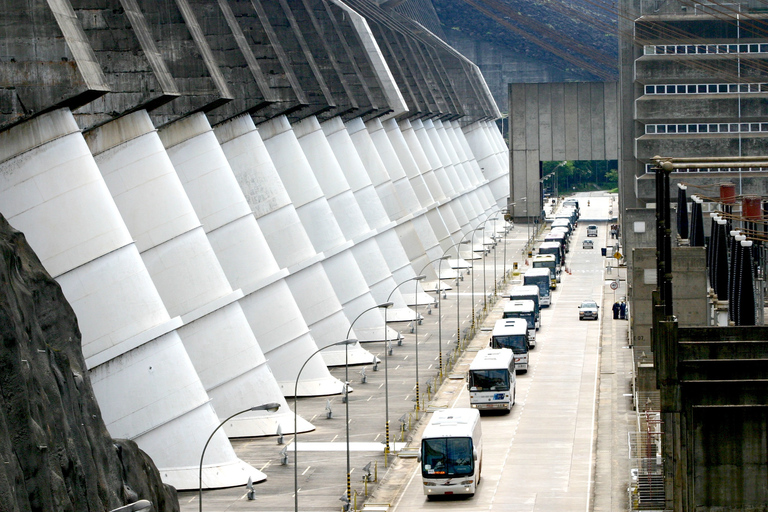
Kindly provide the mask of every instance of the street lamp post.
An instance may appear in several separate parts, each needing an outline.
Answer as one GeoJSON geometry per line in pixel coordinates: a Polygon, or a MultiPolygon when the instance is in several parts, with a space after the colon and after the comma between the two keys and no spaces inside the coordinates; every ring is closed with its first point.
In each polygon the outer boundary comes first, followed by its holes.
{"type": "MultiPolygon", "coordinates": [[[[384,452],[385,456],[385,465],[388,465],[388,456],[390,452],[390,436],[388,388],[388,369],[389,343],[387,339],[387,309],[385,309],[384,329],[385,333],[385,417],[385,448],[384,452]]],[[[405,280],[399,283],[395,286],[387,297],[387,301],[389,301],[396,290],[404,284],[413,280],[419,281],[424,279],[426,276],[422,275],[418,275],[405,280]]],[[[418,322],[418,310],[416,310],[416,317],[415,321],[418,322]]],[[[415,298],[418,307],[418,294],[415,298]]]]}
{"type": "Polygon", "coordinates": [[[199,511],[202,512],[202,470],[205,452],[209,443],[217,431],[230,420],[235,417],[242,414],[253,411],[266,410],[270,412],[275,412],[280,408],[280,404],[276,403],[269,403],[252,407],[233,414],[221,422],[212,432],[206,442],[202,451],[199,466],[199,511]]]}
{"type": "Polygon", "coordinates": [[[308,357],[302,365],[297,375],[294,390],[294,451],[294,498],[295,512],[299,511],[298,504],[298,446],[297,441],[298,429],[297,422],[298,414],[297,409],[298,389],[298,385],[301,373],[308,362],[317,354],[323,350],[335,346],[343,345],[347,346],[351,344],[357,343],[358,340],[354,339],[346,339],[341,341],[330,344],[315,351],[308,357]]]}
{"type": "MultiPolygon", "coordinates": [[[[439,374],[441,381],[443,377],[443,367],[442,344],[442,309],[441,305],[442,295],[438,289],[438,324],[439,330],[438,337],[439,359],[439,374]]],[[[460,245],[469,243],[469,240],[463,240],[450,246],[443,254],[445,257],[451,249],[460,245]]],[[[438,283],[440,283],[441,266],[442,262],[445,258],[441,258],[438,265],[438,283]]],[[[457,307],[458,309],[459,291],[459,278],[456,279],[457,295],[457,307]]],[[[457,247],[457,262],[461,259],[459,251],[457,247]]],[[[461,269],[459,268],[457,275],[461,272],[461,269]]]]}
{"type": "MultiPolygon", "coordinates": [[[[419,361],[418,338],[418,298],[416,300],[416,309],[417,317],[414,330],[415,334],[415,354],[416,372],[415,376],[416,380],[416,385],[415,389],[416,393],[416,402],[417,420],[420,409],[420,397],[419,374],[419,361]]],[[[418,283],[426,277],[423,273],[428,266],[438,261],[441,262],[449,257],[445,253],[441,257],[430,261],[422,268],[418,276],[414,278],[415,284],[415,296],[418,297],[418,283]]],[[[440,268],[438,268],[437,282],[438,304],[438,318],[441,314],[439,297],[441,292],[440,268]]]]}
{"type": "MultiPolygon", "coordinates": [[[[348,343],[345,346],[345,408],[346,430],[346,456],[347,460],[346,489],[347,500],[351,502],[351,475],[350,452],[350,435],[349,431],[350,427],[349,416],[349,387],[348,364],[348,343]]],[[[345,338],[349,339],[354,323],[365,313],[374,309],[379,308],[386,309],[392,306],[393,302],[386,302],[368,308],[361,312],[351,323],[345,338]]],[[[386,325],[384,330],[385,342],[386,340],[386,325]]]]}
{"type": "MultiPolygon", "coordinates": [[[[487,303],[486,280],[485,249],[483,252],[483,312],[487,311],[487,303]]],[[[498,217],[488,217],[482,224],[484,230],[486,223],[490,220],[496,221],[498,217]]],[[[494,252],[495,250],[495,239],[494,241],[494,252]]],[[[494,229],[493,234],[495,238],[495,231],[494,229]]]]}
{"type": "Polygon", "coordinates": [[[472,230],[471,245],[472,249],[471,278],[471,303],[472,301],[471,310],[472,316],[471,323],[471,327],[473,331],[475,327],[475,311],[474,288],[474,282],[475,278],[474,271],[474,236],[475,232],[484,230],[485,221],[481,226],[472,230]]]}

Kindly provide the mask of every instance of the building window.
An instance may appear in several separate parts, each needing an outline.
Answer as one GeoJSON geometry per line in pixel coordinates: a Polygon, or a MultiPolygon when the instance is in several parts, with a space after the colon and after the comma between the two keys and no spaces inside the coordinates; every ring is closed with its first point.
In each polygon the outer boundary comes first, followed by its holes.
{"type": "Polygon", "coordinates": [[[685,94],[719,94],[752,93],[763,93],[768,92],[768,83],[712,83],[710,84],[694,84],[674,85],[670,84],[650,85],[646,85],[644,89],[646,95],[660,95],[664,94],[668,95],[685,94]]]}
{"type": "Polygon", "coordinates": [[[768,123],[722,123],[716,124],[649,124],[645,125],[645,134],[651,135],[662,134],[710,133],[720,133],[724,134],[731,133],[764,133],[768,132],[768,123]]]}
{"type": "Polygon", "coordinates": [[[644,46],[644,55],[682,55],[687,54],[691,55],[698,54],[739,54],[762,53],[768,53],[768,44],[761,44],[754,43],[750,44],[709,44],[705,45],[699,44],[677,45],[648,45],[644,46]]]}

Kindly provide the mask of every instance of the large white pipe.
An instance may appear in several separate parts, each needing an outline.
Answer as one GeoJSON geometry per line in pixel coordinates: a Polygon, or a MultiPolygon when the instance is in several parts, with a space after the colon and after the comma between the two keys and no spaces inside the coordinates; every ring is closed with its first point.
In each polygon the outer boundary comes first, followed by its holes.
{"type": "MultiPolygon", "coordinates": [[[[353,327],[356,337],[362,341],[380,341],[385,339],[384,318],[380,309],[375,308],[376,304],[359,264],[351,249],[357,239],[371,236],[370,230],[321,127],[315,117],[309,117],[292,126],[284,116],[262,125],[269,137],[265,142],[278,172],[284,180],[289,195],[297,206],[297,212],[306,226],[312,216],[313,229],[326,230],[330,232],[340,231],[341,236],[334,239],[317,237],[314,241],[315,249],[326,256],[323,266],[341,304],[349,322],[355,322],[353,327]],[[360,314],[370,309],[365,315],[360,314]]],[[[343,364],[348,357],[343,348],[329,351],[329,356],[338,355],[338,363],[343,364]]],[[[398,339],[398,333],[388,330],[386,339],[398,339]]],[[[312,236],[311,229],[307,231],[312,236]]]]}
{"type": "Polygon", "coordinates": [[[504,199],[509,196],[508,169],[501,164],[498,156],[498,152],[490,140],[488,127],[486,123],[481,122],[477,122],[462,129],[464,133],[469,146],[490,186],[494,200],[500,206],[504,199]]]}
{"type": "MultiPolygon", "coordinates": [[[[418,214],[424,211],[435,203],[435,199],[433,198],[421,173],[419,165],[410,150],[398,122],[394,118],[381,122],[389,141],[394,151],[391,155],[395,155],[409,180],[416,196],[420,204],[420,210],[417,212],[410,212],[414,215],[418,214]]],[[[383,146],[376,139],[381,156],[388,155],[387,148],[383,146]]],[[[396,220],[400,217],[392,217],[396,220]]]]}
{"type": "MultiPolygon", "coordinates": [[[[154,460],[163,480],[179,489],[197,488],[199,456],[207,438],[220,422],[176,330],[183,320],[170,316],[69,109],[59,109],[0,133],[0,204],[11,225],[23,232],[50,274],[57,280],[78,318],[84,353],[103,418],[112,437],[133,439],[154,460]]],[[[237,458],[223,431],[211,440],[203,470],[205,487],[241,486],[248,478],[263,480],[266,476],[237,458]]]]}
{"type": "MultiPolygon", "coordinates": [[[[250,115],[243,115],[216,126],[214,131],[233,174],[264,236],[284,278],[262,282],[251,281],[243,287],[250,292],[241,302],[251,325],[276,375],[280,372],[278,383],[286,396],[293,396],[297,375],[299,378],[297,393],[301,396],[337,394],[343,392],[343,383],[330,377],[324,357],[326,350],[311,358],[299,377],[298,372],[306,360],[296,354],[307,356],[323,346],[343,340],[346,333],[345,320],[341,307],[319,262],[321,256],[316,253],[289,197],[260,135],[250,115]],[[308,326],[327,317],[339,326],[330,339],[323,345],[308,326]],[[324,307],[314,308],[314,300],[321,301],[324,307]]],[[[353,362],[358,354],[367,357],[357,343],[348,349],[353,362]]]]}
{"type": "MultiPolygon", "coordinates": [[[[400,130],[410,152],[418,167],[418,171],[421,175],[429,190],[431,198],[438,203],[442,203],[448,199],[447,195],[440,184],[440,180],[430,162],[427,154],[421,144],[414,128],[414,124],[407,120],[403,120],[398,123],[400,130]]],[[[427,205],[428,208],[434,205],[427,205]]],[[[417,126],[421,127],[420,122],[417,126]]]]}
{"type": "Polygon", "coordinates": [[[340,118],[336,117],[321,124],[322,129],[358,205],[366,219],[370,230],[370,237],[360,237],[352,248],[376,303],[393,302],[393,306],[387,312],[387,321],[392,322],[412,321],[417,318],[416,313],[408,307],[396,282],[394,275],[404,267],[411,268],[407,259],[387,260],[384,255],[382,232],[393,229],[396,224],[389,219],[363,162],[367,162],[368,166],[386,170],[377,153],[370,137],[366,137],[365,126],[361,119],[356,118],[348,122],[360,135],[353,142],[350,129],[340,118]]]}
{"type": "MultiPolygon", "coordinates": [[[[247,292],[238,286],[263,281],[274,281],[283,277],[256,222],[205,116],[200,113],[165,126],[157,137],[148,118],[142,118],[146,133],[136,137],[132,145],[136,145],[140,139],[156,153],[154,168],[169,167],[166,172],[175,185],[162,191],[155,190],[157,180],[151,180],[146,197],[153,193],[162,198],[163,206],[155,204],[155,209],[142,205],[144,215],[152,218],[152,222],[163,224],[162,213],[155,210],[166,207],[176,197],[185,199],[185,209],[191,208],[201,223],[214,256],[221,267],[221,275],[216,268],[217,282],[227,290],[234,284],[237,302],[212,314],[208,313],[195,323],[203,322],[213,335],[206,338],[198,325],[185,344],[192,342],[198,347],[192,361],[198,367],[220,417],[225,418],[258,402],[281,404],[279,412],[271,414],[251,412],[231,419],[224,428],[229,437],[251,437],[293,432],[294,418],[273,372],[243,310],[246,297],[255,292],[252,287],[247,292]]],[[[312,430],[312,425],[302,419],[296,424],[301,431],[312,430]]],[[[115,166],[128,159],[114,151],[115,166]]],[[[130,148],[126,142],[121,148],[139,152],[139,147],[130,148]]],[[[202,272],[212,272],[214,267],[206,266],[202,272]]],[[[121,173],[136,172],[130,168],[122,169],[121,173]]],[[[141,165],[150,165],[148,156],[141,165]]],[[[128,131],[117,126],[124,135],[128,131]]]]}
{"type": "MultiPolygon", "coordinates": [[[[308,342],[321,349],[342,340],[347,333],[349,324],[321,262],[324,256],[316,251],[312,241],[289,196],[258,131],[250,118],[240,117],[218,127],[216,131],[231,167],[279,265],[288,271],[285,281],[293,300],[284,313],[277,310],[275,304],[267,304],[268,298],[251,299],[244,307],[250,308],[249,318],[261,325],[256,328],[261,343],[270,347],[269,360],[280,357],[281,366],[289,370],[293,381],[304,361],[296,357],[297,353],[311,354],[313,350],[306,349],[308,342]],[[298,316],[303,319],[300,330],[294,321],[285,326],[281,320],[288,321],[298,316]]],[[[324,384],[327,368],[319,368],[320,363],[332,365],[343,364],[344,350],[334,347],[324,351],[317,357],[312,359],[302,373],[298,389],[300,394],[333,394],[343,391],[343,383],[331,386],[324,384]]],[[[370,363],[374,356],[358,344],[348,347],[349,364],[370,363]]],[[[279,381],[285,394],[293,394],[293,382],[279,381]]],[[[332,238],[336,234],[327,232],[332,238]]]]}

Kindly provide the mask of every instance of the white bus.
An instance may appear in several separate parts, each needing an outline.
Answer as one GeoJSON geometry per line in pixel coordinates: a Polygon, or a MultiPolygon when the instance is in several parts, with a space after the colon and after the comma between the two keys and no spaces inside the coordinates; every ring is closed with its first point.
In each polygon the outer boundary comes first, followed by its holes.
{"type": "Polygon", "coordinates": [[[540,329],[540,298],[538,285],[514,285],[509,292],[509,299],[514,301],[517,300],[530,300],[534,302],[536,318],[536,329],[540,329]]]}
{"type": "Polygon", "coordinates": [[[538,286],[540,299],[539,301],[540,307],[549,307],[551,303],[551,295],[552,279],[550,269],[539,267],[537,268],[531,268],[525,271],[523,275],[523,285],[534,285],[538,286]]]}
{"type": "Polygon", "coordinates": [[[557,263],[557,257],[553,254],[538,254],[531,258],[531,268],[547,268],[550,272],[551,283],[550,288],[552,289],[556,289],[557,283],[561,281],[560,274],[560,270],[557,263]]]}
{"type": "Polygon", "coordinates": [[[509,348],[514,352],[515,358],[516,370],[522,373],[527,372],[529,359],[529,349],[527,337],[527,324],[525,320],[516,318],[504,319],[497,321],[492,332],[490,343],[490,348],[509,348]]]}
{"type": "Polygon", "coordinates": [[[535,305],[532,300],[509,300],[503,304],[502,319],[513,318],[521,318],[526,320],[528,331],[528,341],[530,350],[536,347],[536,324],[535,305]]]}
{"type": "Polygon", "coordinates": [[[443,495],[474,495],[481,476],[482,462],[482,440],[479,411],[475,409],[458,408],[436,410],[423,432],[418,459],[421,467],[424,494],[428,497],[443,495]]]}
{"type": "Polygon", "coordinates": [[[516,377],[515,358],[512,350],[507,348],[497,349],[485,348],[478,351],[469,368],[467,376],[467,385],[469,392],[470,406],[479,410],[503,410],[508,414],[515,402],[516,388],[516,377]]]}

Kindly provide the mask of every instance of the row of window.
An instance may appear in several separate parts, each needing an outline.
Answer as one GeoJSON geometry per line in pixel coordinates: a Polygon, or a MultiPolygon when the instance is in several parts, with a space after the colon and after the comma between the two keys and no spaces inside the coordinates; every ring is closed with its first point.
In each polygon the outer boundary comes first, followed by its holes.
{"type": "Polygon", "coordinates": [[[760,53],[768,53],[768,44],[764,43],[749,43],[745,44],[696,44],[674,45],[644,45],[644,55],[689,55],[712,54],[737,54],[760,53]]]}
{"type": "MultiPolygon", "coordinates": [[[[727,172],[731,173],[744,172],[766,172],[768,169],[761,167],[737,168],[727,167],[729,168],[702,168],[680,169],[676,169],[673,171],[682,173],[687,172],[691,173],[695,172],[700,173],[723,173],[727,172]]],[[[646,174],[652,174],[655,172],[653,168],[654,164],[646,163],[645,166],[645,170],[646,174]]]]}
{"type": "Polygon", "coordinates": [[[651,124],[645,125],[645,134],[677,134],[700,133],[745,133],[768,132],[768,123],[709,123],[705,124],[651,124]]]}
{"type": "Polygon", "coordinates": [[[645,95],[674,94],[716,94],[739,93],[753,93],[768,92],[768,83],[717,83],[713,84],[694,84],[664,85],[645,85],[645,95]]]}

